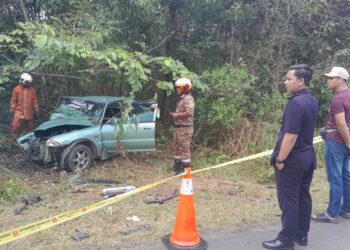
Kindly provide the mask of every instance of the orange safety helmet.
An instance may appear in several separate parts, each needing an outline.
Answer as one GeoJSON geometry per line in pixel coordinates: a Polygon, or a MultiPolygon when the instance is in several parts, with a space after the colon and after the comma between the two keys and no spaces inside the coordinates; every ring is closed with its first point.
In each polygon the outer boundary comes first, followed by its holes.
{"type": "Polygon", "coordinates": [[[178,87],[180,88],[183,93],[187,93],[192,90],[192,85],[191,81],[187,78],[179,78],[175,83],[175,88],[178,87]]]}

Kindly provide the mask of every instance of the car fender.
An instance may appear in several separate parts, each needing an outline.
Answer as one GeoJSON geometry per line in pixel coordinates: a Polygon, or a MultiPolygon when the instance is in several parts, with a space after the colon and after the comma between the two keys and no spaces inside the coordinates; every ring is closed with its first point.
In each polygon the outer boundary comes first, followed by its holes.
{"type": "Polygon", "coordinates": [[[63,152],[62,152],[60,165],[63,169],[64,165],[64,161],[66,157],[72,148],[78,144],[84,144],[88,146],[91,150],[93,154],[94,159],[95,158],[98,156],[98,152],[96,147],[94,143],[89,140],[83,139],[79,140],[77,140],[72,143],[64,148],[63,152]]]}

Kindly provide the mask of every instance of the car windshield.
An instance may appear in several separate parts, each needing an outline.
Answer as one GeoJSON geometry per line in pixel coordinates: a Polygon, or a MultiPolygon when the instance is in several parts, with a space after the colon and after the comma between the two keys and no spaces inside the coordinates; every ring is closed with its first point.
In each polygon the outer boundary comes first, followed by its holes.
{"type": "Polygon", "coordinates": [[[83,100],[79,99],[69,98],[61,98],[60,102],[55,112],[54,113],[52,118],[57,118],[62,117],[66,118],[79,119],[97,120],[101,117],[105,104],[96,102],[83,100]]]}

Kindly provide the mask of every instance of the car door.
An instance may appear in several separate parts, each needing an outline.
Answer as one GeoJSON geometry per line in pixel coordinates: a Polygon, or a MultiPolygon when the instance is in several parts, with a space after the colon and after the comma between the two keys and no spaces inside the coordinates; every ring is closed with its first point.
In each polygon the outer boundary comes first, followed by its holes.
{"type": "Polygon", "coordinates": [[[107,105],[102,120],[101,132],[102,144],[103,150],[109,154],[115,154],[118,150],[117,143],[118,135],[120,131],[120,127],[118,125],[118,119],[120,119],[121,109],[120,103],[119,102],[115,102],[107,105]]]}
{"type": "Polygon", "coordinates": [[[155,142],[155,125],[157,109],[153,111],[144,107],[134,101],[132,110],[127,123],[123,124],[123,130],[119,136],[121,143],[124,147],[126,151],[155,151],[156,147],[155,142]]]}

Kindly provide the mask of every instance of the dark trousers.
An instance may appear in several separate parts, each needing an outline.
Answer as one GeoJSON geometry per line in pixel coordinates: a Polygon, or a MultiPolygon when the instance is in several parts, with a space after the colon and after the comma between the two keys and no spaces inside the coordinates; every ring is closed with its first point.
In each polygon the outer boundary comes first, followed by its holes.
{"type": "Polygon", "coordinates": [[[310,187],[314,169],[310,169],[306,171],[286,166],[281,170],[277,170],[275,167],[276,181],[277,193],[279,205],[282,212],[281,218],[282,224],[282,229],[277,237],[281,241],[293,241],[298,236],[307,236],[310,227],[310,223],[312,208],[312,201],[310,193],[310,187]]]}

